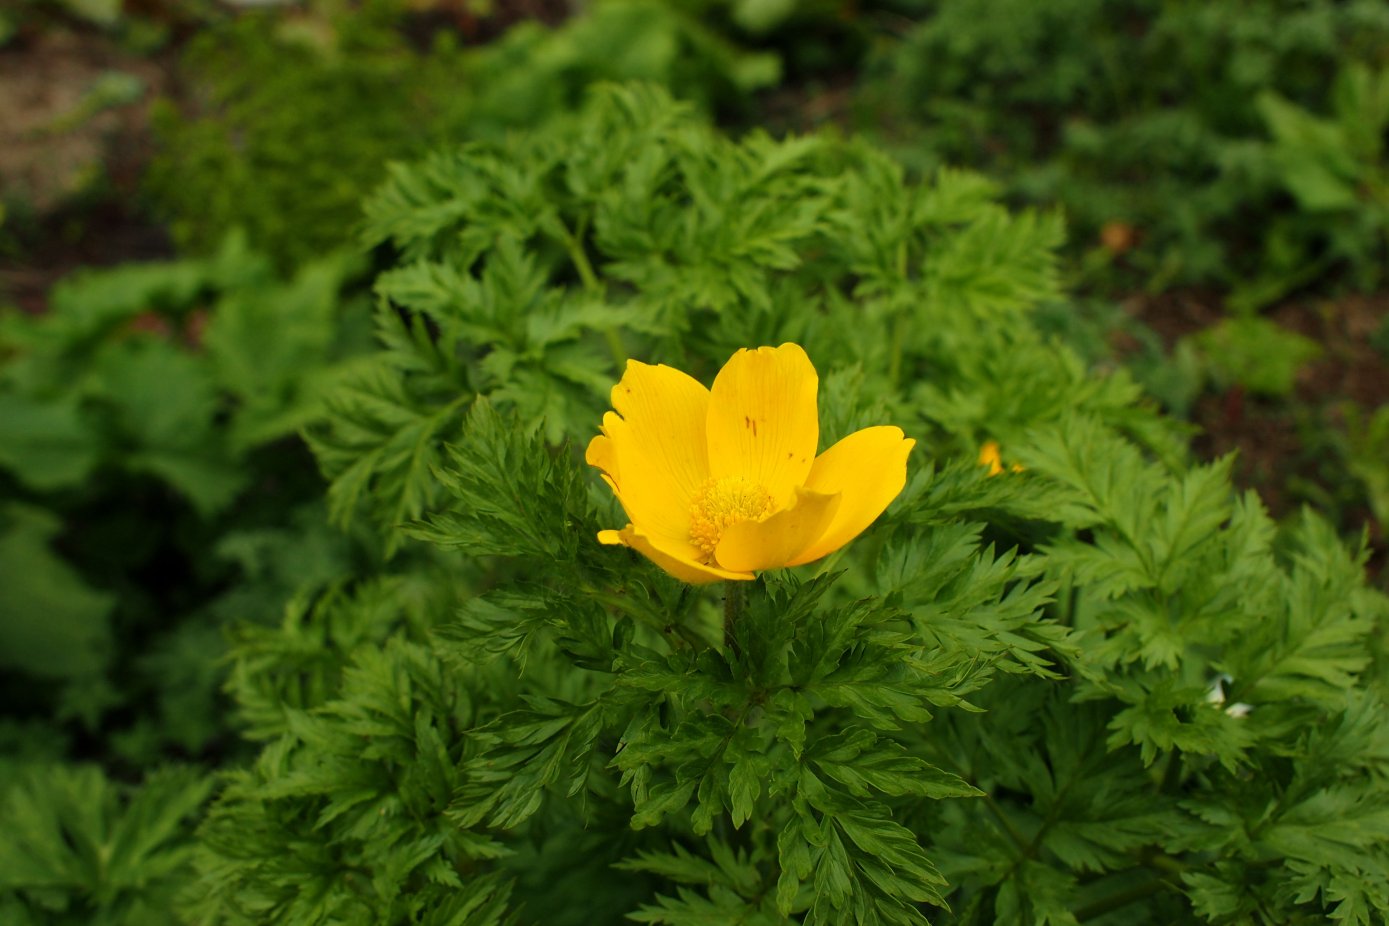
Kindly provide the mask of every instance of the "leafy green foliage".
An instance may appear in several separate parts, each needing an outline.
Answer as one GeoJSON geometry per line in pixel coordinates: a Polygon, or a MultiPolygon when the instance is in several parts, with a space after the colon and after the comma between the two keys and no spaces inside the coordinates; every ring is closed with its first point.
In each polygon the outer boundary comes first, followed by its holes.
{"type": "Polygon", "coordinates": [[[321,390],[338,364],[360,346],[367,318],[343,293],[359,269],[356,259],[334,254],[307,266],[290,282],[277,278],[266,261],[232,236],[213,257],[74,274],[54,288],[46,315],[0,317],[0,403],[4,451],[0,453],[0,651],[7,716],[24,730],[43,717],[53,749],[15,751],[14,772],[34,781],[4,798],[36,808],[5,850],[35,861],[5,865],[19,879],[4,886],[4,918],[25,922],[179,922],[172,902],[191,877],[191,840],[183,825],[212,789],[212,778],[196,768],[170,777],[151,772],[137,789],[118,784],[169,761],[229,760],[239,754],[222,696],[224,629],[230,622],[270,623],[294,590],[327,582],[349,568],[351,543],[326,529],[320,487],[294,432],[323,411],[321,390]],[[73,757],[101,761],[104,767],[60,764],[73,757]]]}
{"type": "Polygon", "coordinates": [[[1195,336],[1205,360],[1218,384],[1225,387],[1239,386],[1255,394],[1286,397],[1293,391],[1296,376],[1301,368],[1320,354],[1320,349],[1315,342],[1264,319],[1256,318],[1226,319],[1195,336]]]}
{"type": "MultiPolygon", "coordinates": [[[[538,803],[541,794],[526,787],[570,770],[570,763],[529,763],[511,771],[488,760],[488,722],[519,696],[507,663],[474,664],[429,641],[429,630],[452,618],[469,593],[474,567],[448,555],[426,556],[416,546],[398,555],[392,572],[354,583],[340,583],[291,603],[279,628],[244,626],[234,640],[230,686],[249,735],[267,742],[260,761],[225,788],[204,825],[199,860],[201,879],[190,897],[192,916],[217,923],[385,922],[510,923],[512,875],[495,866],[516,851],[483,832],[461,827],[453,809],[466,789],[502,788],[492,807],[538,803]],[[344,864],[353,869],[354,890],[341,891],[344,864]],[[288,840],[303,849],[284,855],[273,848],[288,840]]],[[[481,406],[473,411],[460,447],[491,463],[495,479],[525,474],[520,449],[539,450],[481,406]]],[[[534,524],[517,522],[510,506],[484,493],[486,510],[476,510],[461,487],[460,518],[472,511],[481,521],[500,516],[534,537],[534,524]]],[[[542,725],[518,743],[523,752],[545,743],[549,735],[542,725]]]]}
{"type": "MultiPolygon", "coordinates": [[[[1041,349],[1042,337],[1015,320],[1031,300],[1054,298],[1058,286],[1052,249],[1060,231],[1054,217],[1008,215],[992,201],[992,188],[973,176],[944,171],[934,186],[907,187],[897,166],[871,149],[810,138],[776,142],[755,133],[738,145],[713,135],[689,110],[651,90],[599,92],[587,116],[498,146],[473,144],[400,170],[366,205],[368,242],[392,244],[404,264],[379,278],[378,333],[388,347],[336,400],[332,427],[312,434],[315,449],[331,479],[336,514],[346,522],[363,506],[385,524],[415,519],[436,497],[439,448],[471,395],[484,395],[557,441],[591,426],[633,338],[719,357],[740,344],[796,337],[827,363],[862,364],[851,398],[888,394],[929,368],[937,371],[915,401],[898,400],[890,410],[899,417],[926,417],[971,443],[1079,403],[1175,454],[1171,430],[1134,404],[1138,389],[1121,375],[1095,382],[1072,356],[1041,349]],[[1032,366],[1034,387],[1023,395],[999,371],[1004,358],[1032,366]],[[852,299],[842,280],[857,277],[852,299]],[[962,348],[987,343],[998,351],[962,348]],[[807,298],[817,311],[798,310],[807,298]]],[[[841,411],[847,422],[863,412],[846,405],[841,411]]]]}
{"type": "Polygon", "coordinates": [[[1370,508],[1376,519],[1382,522],[1389,514],[1389,409],[1383,406],[1368,412],[1348,403],[1343,408],[1346,421],[1344,436],[1338,449],[1345,459],[1347,469],[1363,487],[1370,508]]]}
{"type": "MultiPolygon", "coordinates": [[[[1348,266],[1358,287],[1366,291],[1382,283],[1386,225],[1389,219],[1389,164],[1384,157],[1383,134],[1389,123],[1389,71],[1352,60],[1340,69],[1329,99],[1331,118],[1315,115],[1270,90],[1257,99],[1258,110],[1272,139],[1264,154],[1280,186],[1298,206],[1298,215],[1275,222],[1269,232],[1265,251],[1268,266],[1262,271],[1262,289],[1277,292],[1294,286],[1325,267],[1348,266]],[[1289,257],[1301,253],[1309,266],[1294,264],[1289,257]]],[[[1255,284],[1254,299],[1264,295],[1255,284]]]]}
{"type": "Polygon", "coordinates": [[[290,435],[320,412],[322,384],[330,362],[352,347],[353,327],[339,296],[356,269],[355,261],[338,253],[305,268],[291,283],[277,281],[263,257],[247,251],[243,239],[233,236],[212,259],[127,267],[77,276],[55,288],[50,313],[37,319],[8,315],[0,332],[9,359],[3,369],[3,401],[15,414],[6,418],[4,464],[25,484],[38,491],[70,489],[89,479],[96,467],[109,466],[157,477],[176,489],[205,516],[221,512],[245,487],[238,461],[250,450],[290,435]]]}
{"type": "Polygon", "coordinates": [[[861,109],[908,162],[930,169],[941,162],[972,165],[1000,177],[1012,194],[1028,202],[1064,202],[1092,277],[1103,286],[1138,275],[1151,289],[1198,282],[1232,289],[1237,305],[1252,309],[1333,274],[1362,288],[1375,286],[1383,260],[1383,161],[1379,144],[1385,117],[1381,49],[1389,22],[1382,5],[1368,2],[1215,2],[1196,5],[1164,0],[1069,0],[1047,3],[947,0],[888,45],[862,86],[861,109]],[[1342,71],[1334,89],[1326,77],[1342,71]]]}
{"type": "Polygon", "coordinates": [[[389,161],[417,156],[444,141],[463,137],[496,138],[517,127],[532,126],[575,105],[587,85],[603,80],[654,80],[703,105],[740,98],[777,80],[778,66],[774,56],[745,52],[673,4],[651,0],[603,0],[554,30],[530,23],[516,27],[494,44],[464,50],[450,33],[441,33],[426,54],[410,47],[401,19],[407,4],[369,3],[363,11],[312,16],[296,21],[274,16],[246,17],[199,35],[186,54],[185,69],[202,92],[202,104],[185,115],[166,105],[157,124],[164,149],[148,183],[181,242],[200,251],[215,246],[227,229],[239,227],[286,268],[348,243],[362,191],[378,183],[389,161]]]}
{"type": "Polygon", "coordinates": [[[93,766],[32,765],[8,780],[1,797],[7,824],[0,841],[0,910],[18,924],[178,924],[171,902],[187,880],[192,849],[190,819],[206,800],[212,782],[190,769],[168,769],[152,773],[139,789],[127,789],[111,781],[93,766]]]}
{"type": "Polygon", "coordinates": [[[60,526],[56,518],[44,510],[11,505],[0,514],[0,562],[5,562],[8,578],[0,590],[0,661],[9,669],[20,669],[39,676],[74,677],[100,672],[109,658],[112,643],[109,617],[113,604],[111,596],[93,589],[48,545],[60,526]]]}
{"type": "Polygon", "coordinates": [[[870,148],[823,138],[723,140],[659,91],[604,88],[580,115],[500,145],[472,144],[398,169],[367,206],[367,240],[393,247],[399,262],[377,280],[379,350],[312,439],[345,518],[383,534],[405,563],[431,549],[462,555],[482,580],[423,623],[390,616],[397,580],[295,615],[281,632],[306,641],[305,626],[372,626],[350,652],[304,668],[308,688],[281,688],[274,635],[257,639],[238,669],[238,695],[268,741],[254,777],[224,794],[202,868],[219,896],[287,897],[290,882],[329,883],[343,857],[374,886],[368,895],[328,891],[305,916],[401,916],[406,903],[434,903],[431,864],[516,886],[508,909],[518,922],[782,923],[1233,922],[1258,910],[1272,923],[1321,914],[1376,923],[1384,753],[1380,704],[1385,599],[1365,586],[1361,565],[1313,515],[1281,532],[1255,498],[1232,493],[1228,461],[1190,466],[1178,428],[1156,416],[1126,375],[1098,376],[1035,327],[1032,306],[1057,297],[1054,219],[1002,211],[988,182],[949,170],[918,186],[870,148]],[[676,584],[645,561],[588,539],[618,516],[570,448],[594,432],[622,355],[655,356],[705,376],[736,346],[789,338],[803,342],[821,368],[825,441],[881,420],[901,421],[929,450],[894,510],[826,567],[726,589],[722,617],[709,593],[676,584]],[[349,826],[364,809],[404,800],[404,774],[437,776],[414,785],[416,804],[366,846],[349,826]],[[410,703],[417,727],[393,719],[365,681],[410,703]],[[998,440],[1006,467],[994,477],[974,460],[984,439],[998,440]],[[292,876],[268,867],[286,838],[303,847],[292,876]],[[436,703],[443,678],[469,699],[450,715],[436,703]],[[399,856],[374,851],[374,843],[418,847],[399,856]],[[578,888],[589,902],[581,915],[564,898],[578,888]]]}
{"type": "Polygon", "coordinates": [[[482,681],[461,687],[433,653],[407,637],[439,621],[457,599],[457,590],[439,572],[427,587],[419,584],[431,572],[424,569],[382,578],[351,593],[335,592],[308,611],[292,611],[279,631],[259,631],[238,642],[233,685],[256,735],[270,740],[255,767],[235,773],[202,826],[198,853],[201,878],[190,908],[198,921],[223,923],[424,922],[506,923],[506,879],[473,871],[477,860],[497,858],[505,850],[485,836],[460,830],[443,815],[459,779],[464,742],[460,736],[487,701],[482,681]],[[344,866],[355,872],[344,886],[344,866]]]}
{"type": "MultiPolygon", "coordinates": [[[[1049,334],[1037,307],[1064,299],[1056,255],[1063,229],[1056,214],[1004,210],[994,183],[950,169],[917,183],[879,150],[829,136],[726,138],[659,87],[605,86],[544,129],[460,145],[396,167],[365,207],[364,240],[378,258],[373,352],[350,357],[359,326],[338,317],[351,266],[332,257],[284,282],[243,250],[115,277],[46,322],[19,322],[3,383],[35,440],[1,457],[21,498],[77,507],[96,479],[157,488],[214,557],[197,595],[141,614],[124,593],[107,615],[90,602],[140,585],[115,568],[92,570],[79,538],[11,503],[2,539],[37,563],[61,555],[82,566],[81,621],[115,679],[146,684],[128,703],[100,678],[64,679],[60,707],[95,724],[120,704],[140,719],[98,741],[134,767],[173,744],[225,767],[193,839],[180,828],[213,783],[200,772],[130,790],[73,770],[13,789],[33,810],[0,851],[44,861],[0,888],[0,913],[32,920],[49,912],[131,918],[150,906],[171,922],[210,924],[883,924],[1384,922],[1389,601],[1364,583],[1364,551],[1347,550],[1315,514],[1282,526],[1230,486],[1228,460],[1192,465],[1179,426],[1161,417],[1126,373],[1097,371],[1049,334]],[[801,342],[819,367],[824,446],[867,424],[898,423],[917,441],[905,490],[873,527],[825,561],[717,589],[682,585],[633,552],[595,541],[623,512],[581,459],[628,355],[680,367],[706,382],[736,347],[801,342]],[[69,825],[70,807],[106,807],[135,832],[108,882],[73,861],[120,825],[69,825]],[[276,461],[302,427],[330,485],[325,503],[290,503],[322,488],[276,461]],[[168,460],[226,464],[245,481],[219,501],[168,460]],[[225,678],[206,661],[229,624],[225,678]],[[151,306],[169,333],[128,331],[151,306]],[[997,442],[998,470],[979,462],[985,441],[997,442]],[[160,381],[187,394],[158,400],[160,381]],[[360,543],[328,533],[330,517],[360,543]]],[[[33,777],[60,753],[24,716],[0,729],[11,767],[33,777]]],[[[168,562],[106,542],[132,562],[168,562]]]]}

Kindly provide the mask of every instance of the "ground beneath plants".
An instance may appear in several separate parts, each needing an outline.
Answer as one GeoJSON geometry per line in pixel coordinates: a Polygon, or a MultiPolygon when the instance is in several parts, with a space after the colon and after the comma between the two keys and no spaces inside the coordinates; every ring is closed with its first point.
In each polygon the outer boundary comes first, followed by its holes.
{"type": "MultiPolygon", "coordinates": [[[[175,5],[148,0],[126,8],[143,7],[170,30],[170,40],[156,51],[139,55],[122,47],[111,35],[78,22],[49,24],[0,47],[0,210],[9,205],[11,214],[0,213],[0,295],[30,313],[42,312],[52,284],[78,268],[171,258],[175,251],[167,231],[143,207],[141,183],[155,150],[150,111],[160,97],[172,98],[182,106],[195,105],[178,67],[180,52],[197,29],[175,5]]],[[[487,43],[523,19],[555,25],[571,14],[569,0],[507,0],[481,15],[473,0],[431,0],[404,22],[405,33],[424,52],[439,31],[449,31],[465,44],[487,43]]]]}
{"type": "Polygon", "coordinates": [[[0,50],[0,190],[13,211],[0,229],[0,290],[26,311],[40,312],[51,284],[80,266],[104,266],[168,256],[172,248],[163,229],[139,215],[139,183],[151,152],[149,113],[152,103],[169,87],[172,62],[168,55],[136,56],[123,51],[99,32],[66,29],[46,31],[0,50]]]}
{"type": "MultiPolygon", "coordinates": [[[[1341,449],[1329,443],[1333,435],[1345,435],[1360,425],[1350,411],[1351,404],[1370,411],[1389,403],[1389,364],[1376,342],[1389,327],[1389,294],[1294,299],[1264,311],[1263,316],[1318,343],[1323,354],[1299,370],[1293,395],[1284,400],[1251,396],[1238,388],[1203,394],[1194,405],[1190,418],[1201,430],[1192,446],[1203,459],[1236,452],[1235,477],[1238,486],[1256,489],[1276,518],[1295,513],[1304,503],[1340,513],[1338,528],[1348,534],[1367,528],[1375,553],[1370,567],[1380,573],[1386,563],[1386,528],[1369,508],[1363,492],[1345,484],[1346,471],[1336,458],[1341,449]]],[[[1216,293],[1174,292],[1153,296],[1136,296],[1124,302],[1128,314],[1160,335],[1169,353],[1179,340],[1227,318],[1216,293]]]]}

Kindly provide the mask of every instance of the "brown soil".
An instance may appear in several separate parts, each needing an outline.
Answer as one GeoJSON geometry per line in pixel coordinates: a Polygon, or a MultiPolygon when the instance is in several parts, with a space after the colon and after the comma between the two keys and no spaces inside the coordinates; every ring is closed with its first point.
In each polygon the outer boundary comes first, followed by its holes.
{"type": "Polygon", "coordinates": [[[825,76],[816,82],[784,83],[765,91],[758,96],[756,108],[758,126],[778,135],[811,133],[830,125],[846,132],[852,131],[856,76],[852,71],[825,76]]]}
{"type": "MultiPolygon", "coordinates": [[[[1389,319],[1389,293],[1371,296],[1353,295],[1334,299],[1294,300],[1265,311],[1265,317],[1318,343],[1323,354],[1298,372],[1294,394],[1286,399],[1267,399],[1248,395],[1238,388],[1201,395],[1192,410],[1192,421],[1202,430],[1193,447],[1203,459],[1237,452],[1235,477],[1239,486],[1257,489],[1274,516],[1286,516],[1308,502],[1339,517],[1339,527],[1350,534],[1368,526],[1375,549],[1375,568],[1386,561],[1385,528],[1371,513],[1362,487],[1355,484],[1337,450],[1340,435],[1347,433],[1347,406],[1353,404],[1368,412],[1389,403],[1389,363],[1371,341],[1389,319]]],[[[1160,335],[1169,351],[1180,338],[1210,326],[1226,316],[1217,296],[1189,291],[1132,299],[1126,307],[1128,312],[1160,335]]]]}
{"type": "Polygon", "coordinates": [[[506,0],[484,5],[480,13],[476,0],[415,0],[416,12],[408,18],[404,27],[406,35],[422,50],[428,49],[436,32],[447,31],[456,34],[462,42],[470,45],[487,43],[497,38],[519,22],[533,20],[549,26],[557,25],[573,13],[571,0],[506,0]]]}
{"type": "Polygon", "coordinates": [[[51,283],[80,265],[103,265],[164,256],[171,252],[163,232],[135,213],[139,182],[150,152],[149,107],[168,84],[168,58],[137,57],[120,51],[110,39],[97,32],[54,28],[0,50],[0,199],[9,211],[7,235],[13,253],[0,255],[0,298],[9,298],[26,311],[41,311],[51,283]],[[102,86],[123,80],[136,90],[135,96],[107,106],[98,102],[102,86]]]}
{"type": "MultiPolygon", "coordinates": [[[[122,50],[112,36],[77,22],[45,21],[0,50],[0,204],[9,214],[0,220],[0,304],[11,303],[30,313],[43,312],[51,284],[76,268],[171,257],[173,246],[163,227],[141,211],[140,184],[154,150],[149,119],[151,104],[161,96],[181,97],[177,68],[180,47],[199,27],[174,0],[126,0],[125,13],[145,16],[169,28],[173,40],[156,54],[141,56],[122,50]],[[113,78],[138,80],[138,98],[105,107],[95,105],[95,92],[113,78]]],[[[404,27],[409,35],[426,47],[438,31],[452,32],[469,45],[491,40],[522,19],[534,19],[553,26],[571,15],[571,0],[506,0],[479,14],[475,0],[418,0],[404,27]]]]}

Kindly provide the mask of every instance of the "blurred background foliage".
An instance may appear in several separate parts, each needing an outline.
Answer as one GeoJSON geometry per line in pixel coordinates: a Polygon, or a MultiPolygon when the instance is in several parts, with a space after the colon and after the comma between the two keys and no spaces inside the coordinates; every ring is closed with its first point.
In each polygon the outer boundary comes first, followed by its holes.
{"type": "Polygon", "coordinates": [[[578,104],[587,86],[601,80],[657,82],[707,106],[744,103],[752,91],[775,84],[779,71],[774,55],[745,51],[676,6],[633,0],[600,3],[559,29],[524,21],[484,45],[462,46],[456,32],[406,17],[407,8],[377,2],[346,18],[251,16],[195,37],[182,59],[194,92],[191,108],[165,104],[155,116],[156,155],[148,179],[156,215],[168,221],[177,242],[198,251],[213,246],[228,227],[244,227],[254,242],[287,266],[345,243],[344,230],[355,222],[362,192],[379,180],[385,162],[415,157],[447,141],[500,138],[508,130],[537,124],[578,104]]]}
{"type": "Polygon", "coordinates": [[[1097,285],[1161,290],[1177,285],[1215,285],[1229,291],[1232,309],[1255,310],[1312,281],[1334,276],[1365,290],[1377,287],[1385,255],[1382,139],[1389,114],[1384,71],[1389,12],[1380,2],[1187,2],[1075,0],[1046,4],[953,0],[875,55],[864,83],[863,118],[883,128],[895,150],[912,164],[969,163],[1005,177],[1019,199],[1064,203],[1072,222],[1073,244],[1096,250],[1087,266],[1097,285]]]}
{"type": "MultiPolygon", "coordinates": [[[[1389,155],[1389,7],[1374,0],[807,0],[303,0],[19,0],[0,9],[0,647],[0,801],[31,842],[0,842],[0,921],[158,923],[189,865],[191,821],[213,787],[206,773],[250,758],[223,688],[263,637],[313,667],[320,637],[286,645],[320,600],[388,553],[374,533],[329,526],[325,488],[302,434],[324,434],[325,396],[344,383],[370,382],[374,278],[391,232],[363,215],[361,201],[400,163],[458,143],[494,144],[571,112],[599,81],[655,83],[739,135],[761,126],[779,134],[829,126],[873,140],[916,179],[950,166],[979,170],[1004,202],[1053,210],[1035,235],[1061,244],[1060,275],[1073,297],[1051,291],[1033,322],[1097,371],[1125,370],[1195,433],[1198,453],[1241,452],[1235,472],[1281,516],[1312,503],[1348,537],[1368,531],[1378,575],[1389,503],[1389,155]]],[[[386,619],[361,606],[362,619],[321,633],[344,650],[378,638],[386,619]]],[[[964,422],[979,409],[922,392],[964,422]]],[[[517,376],[534,362],[518,346],[517,376]]],[[[562,331],[539,350],[564,350],[562,331]]]]}

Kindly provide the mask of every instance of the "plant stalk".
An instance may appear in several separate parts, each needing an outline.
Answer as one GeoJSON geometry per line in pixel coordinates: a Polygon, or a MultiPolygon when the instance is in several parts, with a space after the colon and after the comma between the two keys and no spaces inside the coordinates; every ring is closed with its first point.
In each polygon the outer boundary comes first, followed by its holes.
{"type": "Polygon", "coordinates": [[[729,580],[724,583],[724,648],[736,658],[741,658],[741,647],[737,637],[737,625],[745,603],[745,590],[741,581],[729,580]]]}

